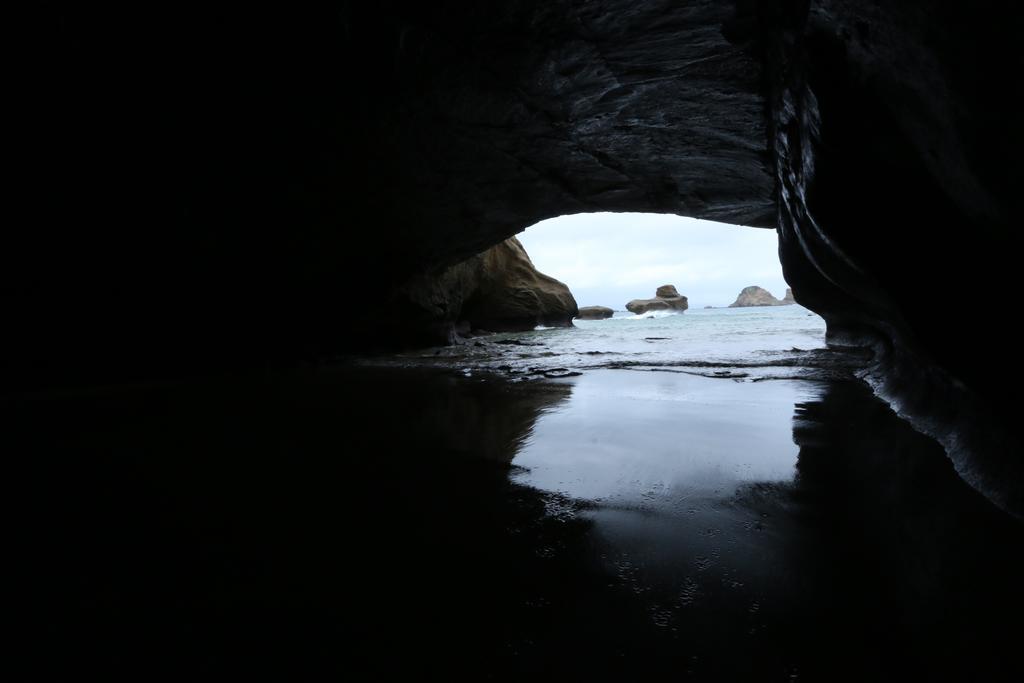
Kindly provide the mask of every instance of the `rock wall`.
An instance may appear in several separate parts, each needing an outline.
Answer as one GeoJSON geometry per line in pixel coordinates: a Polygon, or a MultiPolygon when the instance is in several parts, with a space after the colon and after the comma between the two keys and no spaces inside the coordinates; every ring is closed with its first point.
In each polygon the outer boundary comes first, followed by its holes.
{"type": "Polygon", "coordinates": [[[497,8],[466,0],[432,4],[386,0],[379,2],[325,2],[293,8],[139,7],[131,17],[65,2],[46,3],[22,29],[34,51],[21,74],[27,91],[19,98],[25,154],[15,161],[26,222],[10,238],[2,304],[11,320],[6,372],[19,384],[101,381],[285,362],[393,343],[396,328],[420,336],[401,320],[382,320],[382,307],[349,304],[376,282],[397,289],[465,260],[544,218],[582,211],[658,211],[774,228],[773,178],[766,146],[762,73],[757,56],[723,32],[736,11],[728,2],[509,0],[497,8]]]}
{"type": "Polygon", "coordinates": [[[764,56],[770,115],[769,128],[778,188],[780,253],[785,275],[802,303],[825,317],[832,342],[872,346],[880,359],[874,381],[896,408],[943,442],[961,476],[1004,508],[1024,515],[1024,449],[1011,426],[1018,401],[1008,396],[1006,384],[984,360],[998,341],[981,329],[1006,315],[997,293],[1012,288],[1020,238],[1014,223],[1022,208],[1022,195],[1012,189],[1021,176],[1017,160],[1024,149],[1016,115],[1005,98],[1020,94],[1021,84],[1003,80],[1004,65],[1021,63],[1013,42],[1024,26],[1020,12],[996,1],[962,5],[918,0],[897,4],[818,0],[808,3],[761,3],[755,29],[764,56]],[[963,274],[939,296],[927,295],[927,283],[950,282],[950,272],[963,274]]]}

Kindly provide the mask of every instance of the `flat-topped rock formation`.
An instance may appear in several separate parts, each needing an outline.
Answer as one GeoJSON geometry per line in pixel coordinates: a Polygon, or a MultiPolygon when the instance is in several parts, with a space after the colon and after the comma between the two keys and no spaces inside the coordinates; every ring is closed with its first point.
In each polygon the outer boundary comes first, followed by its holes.
{"type": "Polygon", "coordinates": [[[685,311],[688,307],[688,301],[687,297],[680,295],[674,285],[669,284],[658,287],[654,298],[648,299],[633,299],[625,305],[626,309],[635,314],[640,314],[656,310],[670,310],[685,311]]]}
{"type": "Polygon", "coordinates": [[[579,308],[576,318],[586,320],[594,320],[611,318],[615,311],[611,308],[603,306],[587,306],[579,308]]]}

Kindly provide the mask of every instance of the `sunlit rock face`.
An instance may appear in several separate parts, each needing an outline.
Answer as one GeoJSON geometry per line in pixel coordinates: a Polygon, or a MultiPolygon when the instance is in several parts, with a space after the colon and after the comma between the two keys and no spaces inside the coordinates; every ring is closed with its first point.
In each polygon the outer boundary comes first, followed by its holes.
{"type": "Polygon", "coordinates": [[[517,238],[510,238],[454,265],[417,274],[389,292],[386,298],[376,299],[369,312],[377,315],[377,327],[368,331],[370,344],[374,338],[412,347],[451,344],[470,334],[532,330],[539,326],[554,327],[569,327],[579,311],[576,301],[567,285],[537,270],[517,238]]]}
{"type": "Polygon", "coordinates": [[[423,343],[441,343],[454,341],[459,333],[521,331],[532,330],[538,326],[569,327],[578,313],[577,302],[565,284],[537,270],[517,238],[509,238],[477,255],[444,270],[437,275],[414,278],[399,294],[401,314],[397,316],[410,330],[394,330],[396,334],[414,334],[432,333],[435,338],[423,337],[423,343]]]}
{"type": "Polygon", "coordinates": [[[467,299],[460,316],[471,328],[492,331],[532,330],[535,326],[569,327],[578,313],[578,306],[568,287],[563,283],[537,270],[517,238],[509,238],[480,255],[481,275],[479,285],[467,299]]]}
{"type": "Polygon", "coordinates": [[[273,9],[137,8],[131,17],[51,2],[22,27],[34,49],[22,70],[20,138],[30,153],[17,160],[19,197],[29,209],[4,246],[5,378],[10,388],[154,377],[318,358],[343,350],[420,343],[436,319],[411,326],[391,303],[415,278],[432,277],[547,217],[583,211],[659,211],[779,229],[781,260],[797,299],[826,317],[833,340],[872,345],[884,354],[891,390],[922,415],[951,406],[947,440],[970,441],[963,425],[982,424],[988,460],[956,463],[981,490],[1003,489],[1001,505],[1024,509],[1006,482],[1020,482],[1021,449],[999,428],[1015,414],[989,361],[1006,313],[999,292],[1013,291],[1022,209],[1019,118],[1009,105],[1019,93],[1017,38],[1023,29],[1018,10],[992,0],[970,3],[744,0],[725,2],[517,0],[493,4],[459,0],[443,3],[333,3],[273,9]],[[922,296],[922,283],[949,282],[941,297],[922,296]],[[353,306],[370,292],[381,305],[353,306]],[[950,319],[970,309],[971,323],[950,319]],[[909,387],[928,390],[911,402],[909,387]]]}

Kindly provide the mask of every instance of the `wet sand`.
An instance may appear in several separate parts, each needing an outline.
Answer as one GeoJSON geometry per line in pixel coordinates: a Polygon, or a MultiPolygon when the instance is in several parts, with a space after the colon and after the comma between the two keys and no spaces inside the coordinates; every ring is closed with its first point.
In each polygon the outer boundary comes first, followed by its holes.
{"type": "Polygon", "coordinates": [[[741,381],[662,372],[597,369],[569,379],[517,383],[413,369],[341,368],[290,374],[114,389],[98,393],[4,401],[9,477],[15,488],[16,647],[38,679],[63,675],[189,680],[249,676],[301,680],[389,674],[506,679],[528,676],[627,680],[660,673],[695,680],[1019,680],[1024,529],[961,482],[938,444],[914,431],[858,381],[741,381]]]}

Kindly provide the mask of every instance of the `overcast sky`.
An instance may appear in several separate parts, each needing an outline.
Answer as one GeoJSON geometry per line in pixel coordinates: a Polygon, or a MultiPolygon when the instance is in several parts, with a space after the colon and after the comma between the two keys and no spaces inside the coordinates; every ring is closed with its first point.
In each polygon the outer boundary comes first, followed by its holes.
{"type": "Polygon", "coordinates": [[[725,306],[733,302],[742,288],[749,285],[760,285],[781,299],[786,287],[778,259],[776,233],[772,230],[736,226],[669,215],[629,213],[594,213],[559,217],[540,222],[517,236],[540,271],[567,283],[580,306],[605,305],[621,311],[629,299],[653,297],[657,286],[674,283],[680,293],[688,297],[691,309],[707,305],[725,306]]]}

